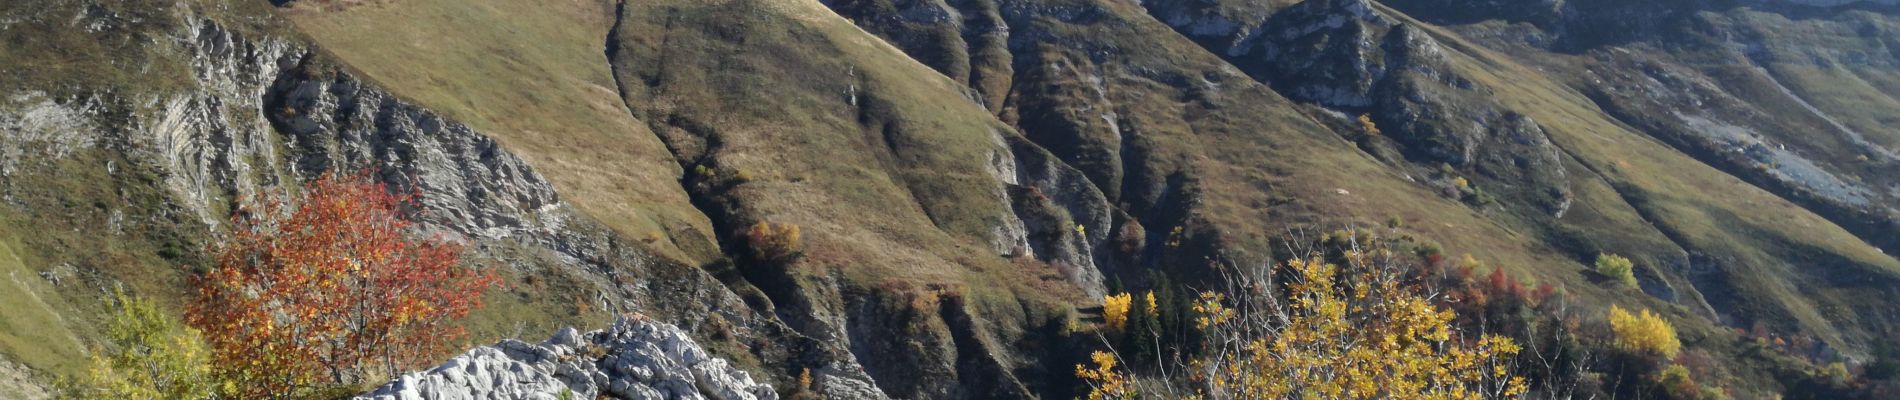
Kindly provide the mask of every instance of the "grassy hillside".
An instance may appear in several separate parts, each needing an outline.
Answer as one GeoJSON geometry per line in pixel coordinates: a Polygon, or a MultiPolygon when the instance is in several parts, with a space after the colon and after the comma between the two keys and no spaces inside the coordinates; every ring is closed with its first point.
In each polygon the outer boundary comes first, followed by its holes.
{"type": "Polygon", "coordinates": [[[120,286],[174,306],[216,231],[179,200],[167,155],[137,152],[157,104],[194,89],[194,65],[164,33],[191,30],[176,13],[195,12],[246,34],[309,40],[325,62],[494,138],[544,176],[579,213],[559,249],[509,238],[479,243],[481,262],[506,266],[508,282],[469,323],[478,337],[533,336],[562,323],[603,323],[609,309],[708,303],[672,311],[699,335],[730,335],[732,322],[778,336],[716,340],[746,366],[784,382],[827,352],[852,355],[889,395],[909,398],[1067,396],[1073,371],[1066,327],[1104,283],[1078,269],[1099,267],[1109,280],[1143,286],[1153,270],[1205,286],[1213,268],[1270,266],[1289,232],[1404,222],[1400,232],[1579,296],[1589,311],[1615,304],[1660,310],[1683,330],[1684,341],[1727,358],[1755,390],[1774,390],[1765,378],[1788,370],[1730,330],[1760,324],[1779,334],[1814,336],[1844,356],[1863,359],[1900,329],[1900,307],[1878,300],[1900,295],[1900,261],[1881,251],[1895,208],[1900,77],[1893,17],[1859,10],[1799,17],[1739,8],[1681,14],[1673,28],[1638,19],[1609,42],[1563,37],[1561,9],[1495,16],[1448,10],[1423,21],[1377,3],[1270,1],[967,0],[952,2],[757,0],[554,1],[452,0],[245,2],[198,1],[148,9],[106,0],[97,32],[62,22],[83,0],[55,0],[4,11],[24,22],[0,26],[0,50],[3,118],[48,105],[86,111],[65,125],[1,124],[0,212],[0,335],[0,358],[46,372],[71,373],[93,338],[101,288],[120,286]],[[1599,252],[1636,259],[1639,288],[1610,285],[1587,269],[1599,252]],[[1365,84],[1368,101],[1337,100],[1300,92],[1305,80],[1365,84]],[[800,239],[780,250],[744,232],[759,223],[796,225],[800,239]],[[1351,13],[1303,32],[1277,12],[1306,5],[1301,11],[1351,13]],[[1466,156],[1495,162],[1449,160],[1425,146],[1471,139],[1466,156]],[[1409,122],[1377,135],[1358,123],[1359,114],[1409,122]],[[1262,54],[1315,55],[1311,72],[1262,54]],[[631,300],[597,303],[615,289],[631,300]]]}
{"type": "MultiPolygon", "coordinates": [[[[1538,233],[1504,224],[1493,211],[1470,207],[1416,182],[1412,171],[1385,164],[1332,131],[1330,115],[1302,113],[1299,106],[1146,15],[1140,8],[1121,3],[1050,2],[1047,11],[1010,21],[1009,34],[1032,44],[1012,46],[1016,68],[1010,107],[998,111],[1033,140],[1061,154],[1073,165],[1107,169],[1090,173],[1104,192],[1121,194],[1116,201],[1154,237],[1164,237],[1178,225],[1206,247],[1155,256],[1143,261],[1161,269],[1187,271],[1203,267],[1209,256],[1246,266],[1272,252],[1271,241],[1298,226],[1378,225],[1395,216],[1408,221],[1407,230],[1442,241],[1450,252],[1477,254],[1543,280],[1595,291],[1577,271],[1583,267],[1538,240],[1538,233]],[[1089,11],[1093,17],[1067,21],[1059,16],[1089,11]]],[[[862,6],[840,6],[842,14],[859,15],[861,25],[891,17],[888,3],[872,2],[862,6]]],[[[878,33],[887,40],[900,41],[927,30],[883,27],[878,33]]],[[[1011,7],[1017,2],[1000,2],[997,7],[1011,7]]]]}
{"type": "MultiPolygon", "coordinates": [[[[403,95],[493,130],[503,143],[553,179],[565,197],[603,220],[616,220],[612,208],[691,211],[686,193],[707,215],[696,232],[726,241],[723,255],[741,260],[736,269],[719,269],[740,292],[763,290],[753,303],[764,311],[773,309],[812,336],[827,337],[867,328],[895,342],[916,341],[931,352],[1005,353],[982,348],[1008,344],[1059,312],[1057,300],[1075,300],[1075,289],[1047,264],[1006,259],[991,246],[993,230],[1011,215],[1010,204],[987,162],[1009,151],[1001,141],[1014,133],[962,96],[960,88],[810,2],[628,3],[622,11],[571,5],[550,8],[507,2],[465,4],[445,1],[369,5],[340,9],[298,6],[283,12],[346,63],[403,95]],[[752,259],[736,231],[761,220],[800,226],[802,259],[788,268],[752,259]],[[602,175],[599,165],[650,161],[618,178],[602,175]],[[941,320],[964,311],[981,316],[980,326],[960,327],[941,320]],[[574,178],[604,179],[637,191],[610,193],[574,178]],[[360,34],[358,27],[380,21],[414,27],[360,34]],[[613,108],[562,107],[560,101],[594,103],[611,101],[613,108]],[[493,56],[517,53],[521,63],[494,62],[493,56]],[[893,314],[897,327],[864,321],[893,314]],[[610,63],[622,74],[617,88],[606,74],[610,63]]],[[[958,368],[955,355],[916,362],[958,368]]]]}
{"type": "MultiPolygon", "coordinates": [[[[1616,187],[1621,185],[1625,200],[1646,213],[1658,229],[1685,242],[1680,246],[1733,257],[1727,268],[1736,268],[1729,275],[1739,287],[1729,288],[1786,310],[1748,310],[1755,312],[1786,313],[1825,337],[1842,340],[1833,323],[1793,288],[1789,279],[1803,274],[1785,261],[1804,259],[1799,253],[1805,246],[1849,258],[1848,268],[1871,268],[1880,275],[1900,274],[1900,264],[1825,219],[1738,179],[1670,150],[1668,146],[1623,128],[1599,113],[1566,113],[1562,110],[1594,110],[1583,97],[1547,80],[1525,79],[1529,71],[1517,70],[1525,75],[1507,78],[1501,74],[1473,73],[1499,89],[1506,101],[1550,124],[1557,140],[1616,187]]],[[[1498,68],[1473,68],[1468,71],[1512,71],[1498,68]]]]}
{"type": "Polygon", "coordinates": [[[683,171],[645,124],[632,118],[617,94],[603,46],[613,19],[613,4],[604,1],[580,0],[551,2],[424,0],[351,3],[302,2],[279,13],[352,69],[403,97],[419,102],[494,137],[543,172],[566,199],[628,237],[650,240],[656,252],[700,264],[715,256],[709,222],[694,210],[677,183],[683,171]]]}
{"type": "Polygon", "coordinates": [[[1771,13],[1736,11],[1724,15],[1733,19],[1733,28],[1753,33],[1765,48],[1752,56],[1802,99],[1865,139],[1889,152],[1900,147],[1900,116],[1895,116],[1891,110],[1900,109],[1900,99],[1896,99],[1896,81],[1900,76],[1892,62],[1898,57],[1888,43],[1900,36],[1900,27],[1890,18],[1870,12],[1848,12],[1826,19],[1797,20],[1771,13]]]}
{"type": "Polygon", "coordinates": [[[51,302],[62,301],[33,270],[28,269],[15,250],[11,239],[0,239],[6,241],[0,243],[0,274],[7,279],[0,282],[0,307],[8,310],[0,319],[0,354],[4,354],[14,361],[56,373],[71,373],[83,369],[83,346],[61,316],[65,307],[56,308],[51,302]]]}
{"type": "MultiPolygon", "coordinates": [[[[1739,293],[1746,313],[1761,313],[1760,319],[1793,318],[1804,329],[1866,345],[1890,328],[1882,310],[1859,308],[1851,298],[1879,293],[1880,287],[1864,287],[1850,282],[1859,278],[1889,281],[1900,274],[1900,263],[1832,222],[1796,204],[1673,149],[1610,118],[1587,99],[1552,79],[1534,79],[1542,72],[1518,64],[1501,55],[1470,46],[1474,57],[1485,61],[1465,69],[1499,91],[1501,97],[1529,113],[1543,115],[1564,145],[1614,184],[1623,187],[1632,204],[1643,210],[1659,229],[1677,239],[1683,247],[1716,255],[1736,287],[1703,289],[1739,293]]],[[[1806,140],[1797,132],[1777,132],[1792,141],[1806,140]]],[[[1803,112],[1800,107],[1783,107],[1778,112],[1803,112]]]]}
{"type": "MultiPolygon", "coordinates": [[[[218,149],[196,147],[189,127],[170,126],[167,117],[206,118],[210,135],[272,135],[254,98],[214,99],[205,77],[229,84],[240,71],[194,69],[222,60],[206,60],[190,32],[213,35],[229,32],[238,43],[220,43],[240,58],[260,43],[297,45],[302,39],[289,22],[278,18],[267,2],[212,0],[151,4],[111,1],[37,1],[0,10],[11,22],[0,28],[0,38],[14,45],[0,46],[1,86],[9,93],[0,100],[0,290],[0,303],[10,310],[0,318],[0,355],[8,364],[5,377],[26,387],[46,385],[55,376],[83,369],[87,346],[101,346],[98,329],[110,305],[102,294],[119,287],[175,311],[181,306],[191,272],[208,266],[201,252],[214,238],[229,202],[255,193],[221,193],[218,179],[238,179],[190,169],[232,167],[211,159],[218,149]],[[184,183],[211,187],[204,205],[186,198],[184,183]],[[205,108],[167,109],[182,104],[205,108]]],[[[475,260],[510,271],[510,288],[488,294],[489,308],[476,314],[468,324],[477,343],[505,336],[538,336],[564,325],[599,326],[609,318],[605,305],[583,295],[601,296],[593,283],[577,283],[572,271],[550,271],[552,267],[574,263],[538,246],[512,250],[480,249],[503,260],[475,260]]],[[[647,242],[661,257],[688,260],[713,254],[704,218],[691,209],[673,181],[679,169],[664,153],[649,166],[627,167],[636,151],[611,147],[632,142],[594,138],[595,142],[563,145],[613,149],[619,163],[602,161],[590,165],[619,168],[621,175],[582,174],[618,190],[662,190],[641,214],[618,220],[628,243],[647,242]],[[672,188],[686,216],[664,214],[665,188],[672,188]],[[627,183],[625,171],[659,174],[658,185],[627,183]],[[689,240],[668,244],[669,231],[689,240]]],[[[607,105],[626,115],[612,89],[603,88],[607,105]]],[[[673,268],[672,261],[640,260],[650,270],[673,268]]],[[[267,163],[274,152],[242,155],[250,162],[267,163]]],[[[693,299],[706,308],[722,305],[709,295],[693,299]]],[[[579,120],[563,129],[602,126],[579,120]]],[[[652,278],[691,281],[695,275],[652,278]]],[[[619,201],[589,203],[622,208],[619,201]]],[[[486,242],[482,247],[523,244],[486,242]]],[[[268,175],[280,171],[235,171],[268,175]]]]}

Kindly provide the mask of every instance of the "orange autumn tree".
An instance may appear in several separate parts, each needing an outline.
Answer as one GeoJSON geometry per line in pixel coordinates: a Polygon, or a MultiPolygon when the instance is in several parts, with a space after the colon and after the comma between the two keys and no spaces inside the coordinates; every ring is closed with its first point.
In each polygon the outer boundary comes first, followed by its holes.
{"type": "Polygon", "coordinates": [[[415,237],[401,211],[416,200],[416,194],[391,194],[387,187],[362,177],[326,176],[308,184],[295,202],[276,196],[236,216],[232,236],[211,248],[217,265],[196,279],[196,293],[187,310],[187,323],[203,331],[214,352],[219,372],[239,384],[242,398],[288,397],[320,386],[358,384],[375,373],[389,375],[441,352],[443,345],[460,337],[463,329],[451,323],[481,306],[480,293],[499,282],[495,274],[463,267],[459,260],[462,246],[438,237],[415,237]]]}

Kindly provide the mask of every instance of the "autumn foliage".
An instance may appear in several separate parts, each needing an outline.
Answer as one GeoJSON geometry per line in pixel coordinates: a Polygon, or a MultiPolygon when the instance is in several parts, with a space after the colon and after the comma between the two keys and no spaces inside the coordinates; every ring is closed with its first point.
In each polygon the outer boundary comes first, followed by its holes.
{"type": "Polygon", "coordinates": [[[1670,323],[1648,310],[1644,310],[1634,314],[1612,304],[1608,317],[1616,342],[1620,348],[1636,353],[1654,355],[1666,359],[1674,359],[1681,347],[1676,331],[1670,323]]]}
{"type": "Polygon", "coordinates": [[[1613,254],[1600,254],[1595,263],[1596,272],[1605,277],[1625,286],[1635,286],[1637,282],[1633,273],[1633,262],[1625,257],[1613,254]]]}
{"type": "Polygon", "coordinates": [[[1363,114],[1356,118],[1364,133],[1375,136],[1381,134],[1380,130],[1372,120],[1370,114],[1363,114]]]}
{"type": "Polygon", "coordinates": [[[1074,373],[1091,387],[1087,399],[1090,400],[1122,399],[1136,396],[1138,392],[1135,383],[1136,379],[1125,372],[1117,369],[1119,362],[1117,358],[1112,354],[1100,351],[1096,351],[1091,354],[1092,365],[1077,365],[1074,373]]]}
{"type": "Polygon", "coordinates": [[[1192,306],[1194,324],[1204,335],[1201,351],[1183,365],[1191,391],[1129,383],[1130,377],[1114,370],[1118,359],[1097,352],[1093,365],[1079,365],[1075,375],[1089,385],[1091,399],[1146,397],[1144,392],[1168,391],[1171,398],[1193,394],[1222,399],[1370,399],[1374,398],[1431,399],[1510,398],[1525,394],[1530,383],[1513,372],[1512,359],[1522,349],[1512,338],[1461,330],[1456,314],[1419,287],[1388,242],[1363,232],[1348,232],[1323,240],[1340,244],[1338,252],[1313,249],[1274,268],[1242,268],[1226,271],[1226,290],[1203,292],[1192,306]]]}
{"type": "Polygon", "coordinates": [[[801,249],[801,232],[799,226],[788,223],[774,223],[767,221],[762,221],[748,227],[742,234],[748,245],[754,252],[754,256],[761,260],[774,261],[783,261],[795,258],[802,254],[801,249]]]}
{"type": "Polygon", "coordinates": [[[178,400],[215,398],[219,393],[231,390],[213,376],[209,354],[198,331],[180,326],[176,319],[152,302],[117,290],[114,295],[117,305],[105,332],[111,345],[96,349],[90,358],[89,368],[82,374],[61,381],[62,391],[61,398],[78,399],[155,399],[178,400]]]}
{"type": "Polygon", "coordinates": [[[237,214],[232,236],[211,248],[216,266],[196,279],[196,293],[187,310],[187,323],[206,334],[220,374],[238,383],[241,398],[289,397],[319,386],[360,383],[378,373],[389,375],[440,353],[445,345],[463,335],[462,329],[452,323],[480,306],[480,293],[499,282],[495,274],[463,267],[459,261],[460,245],[440,238],[417,238],[402,211],[417,198],[412,194],[397,195],[368,179],[330,176],[309,183],[298,199],[273,198],[237,214]]]}
{"type": "Polygon", "coordinates": [[[1128,293],[1118,293],[1120,294],[1104,295],[1103,309],[1104,325],[1113,332],[1122,332],[1126,327],[1133,302],[1133,296],[1128,293]]]}
{"type": "Polygon", "coordinates": [[[1492,335],[1467,334],[1454,328],[1455,313],[1437,306],[1429,299],[1382,275],[1375,253],[1353,253],[1344,267],[1317,258],[1295,259],[1284,264],[1290,272],[1287,297],[1258,308],[1259,301],[1226,302],[1214,294],[1196,308],[1206,315],[1200,322],[1210,332],[1218,351],[1199,363],[1210,393],[1222,398],[1318,398],[1343,399],[1402,398],[1468,399],[1513,397],[1526,391],[1526,381],[1511,374],[1508,362],[1521,348],[1508,338],[1492,335]]]}

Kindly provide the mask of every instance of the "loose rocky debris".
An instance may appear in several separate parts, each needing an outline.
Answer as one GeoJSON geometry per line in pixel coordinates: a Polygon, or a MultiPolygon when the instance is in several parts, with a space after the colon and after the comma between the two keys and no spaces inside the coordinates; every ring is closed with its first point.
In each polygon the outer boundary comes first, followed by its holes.
{"type": "Polygon", "coordinates": [[[572,328],[565,328],[548,340],[537,345],[508,338],[492,346],[477,347],[430,370],[409,373],[357,398],[363,400],[455,399],[592,399],[602,396],[623,399],[677,399],[774,400],[779,397],[769,384],[755,382],[749,374],[730,365],[725,359],[713,357],[678,327],[637,316],[620,318],[610,329],[582,333],[572,328]]]}

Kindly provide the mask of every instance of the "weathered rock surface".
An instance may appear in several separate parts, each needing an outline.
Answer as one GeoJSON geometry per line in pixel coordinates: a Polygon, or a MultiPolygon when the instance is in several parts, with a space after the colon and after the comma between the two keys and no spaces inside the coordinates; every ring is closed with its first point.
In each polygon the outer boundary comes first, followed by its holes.
{"type": "Polygon", "coordinates": [[[0,360],[0,397],[4,397],[20,399],[40,399],[52,397],[52,389],[34,381],[31,370],[21,365],[12,363],[4,360],[0,360]]]}
{"type": "Polygon", "coordinates": [[[469,237],[493,239],[554,232],[560,228],[559,219],[541,215],[562,206],[552,186],[515,156],[500,148],[495,140],[423,108],[400,101],[343,73],[331,78],[281,79],[271,91],[269,111],[292,150],[292,169],[304,176],[336,170],[366,169],[397,188],[412,188],[431,195],[422,198],[426,212],[420,218],[469,237]]]}
{"type": "Polygon", "coordinates": [[[779,398],[770,385],[760,383],[722,358],[712,357],[680,328],[634,315],[619,319],[610,329],[581,333],[568,327],[538,345],[511,339],[489,346],[477,347],[431,370],[408,373],[358,398],[373,400],[449,399],[593,399],[603,395],[623,399],[773,400],[779,398]]]}

